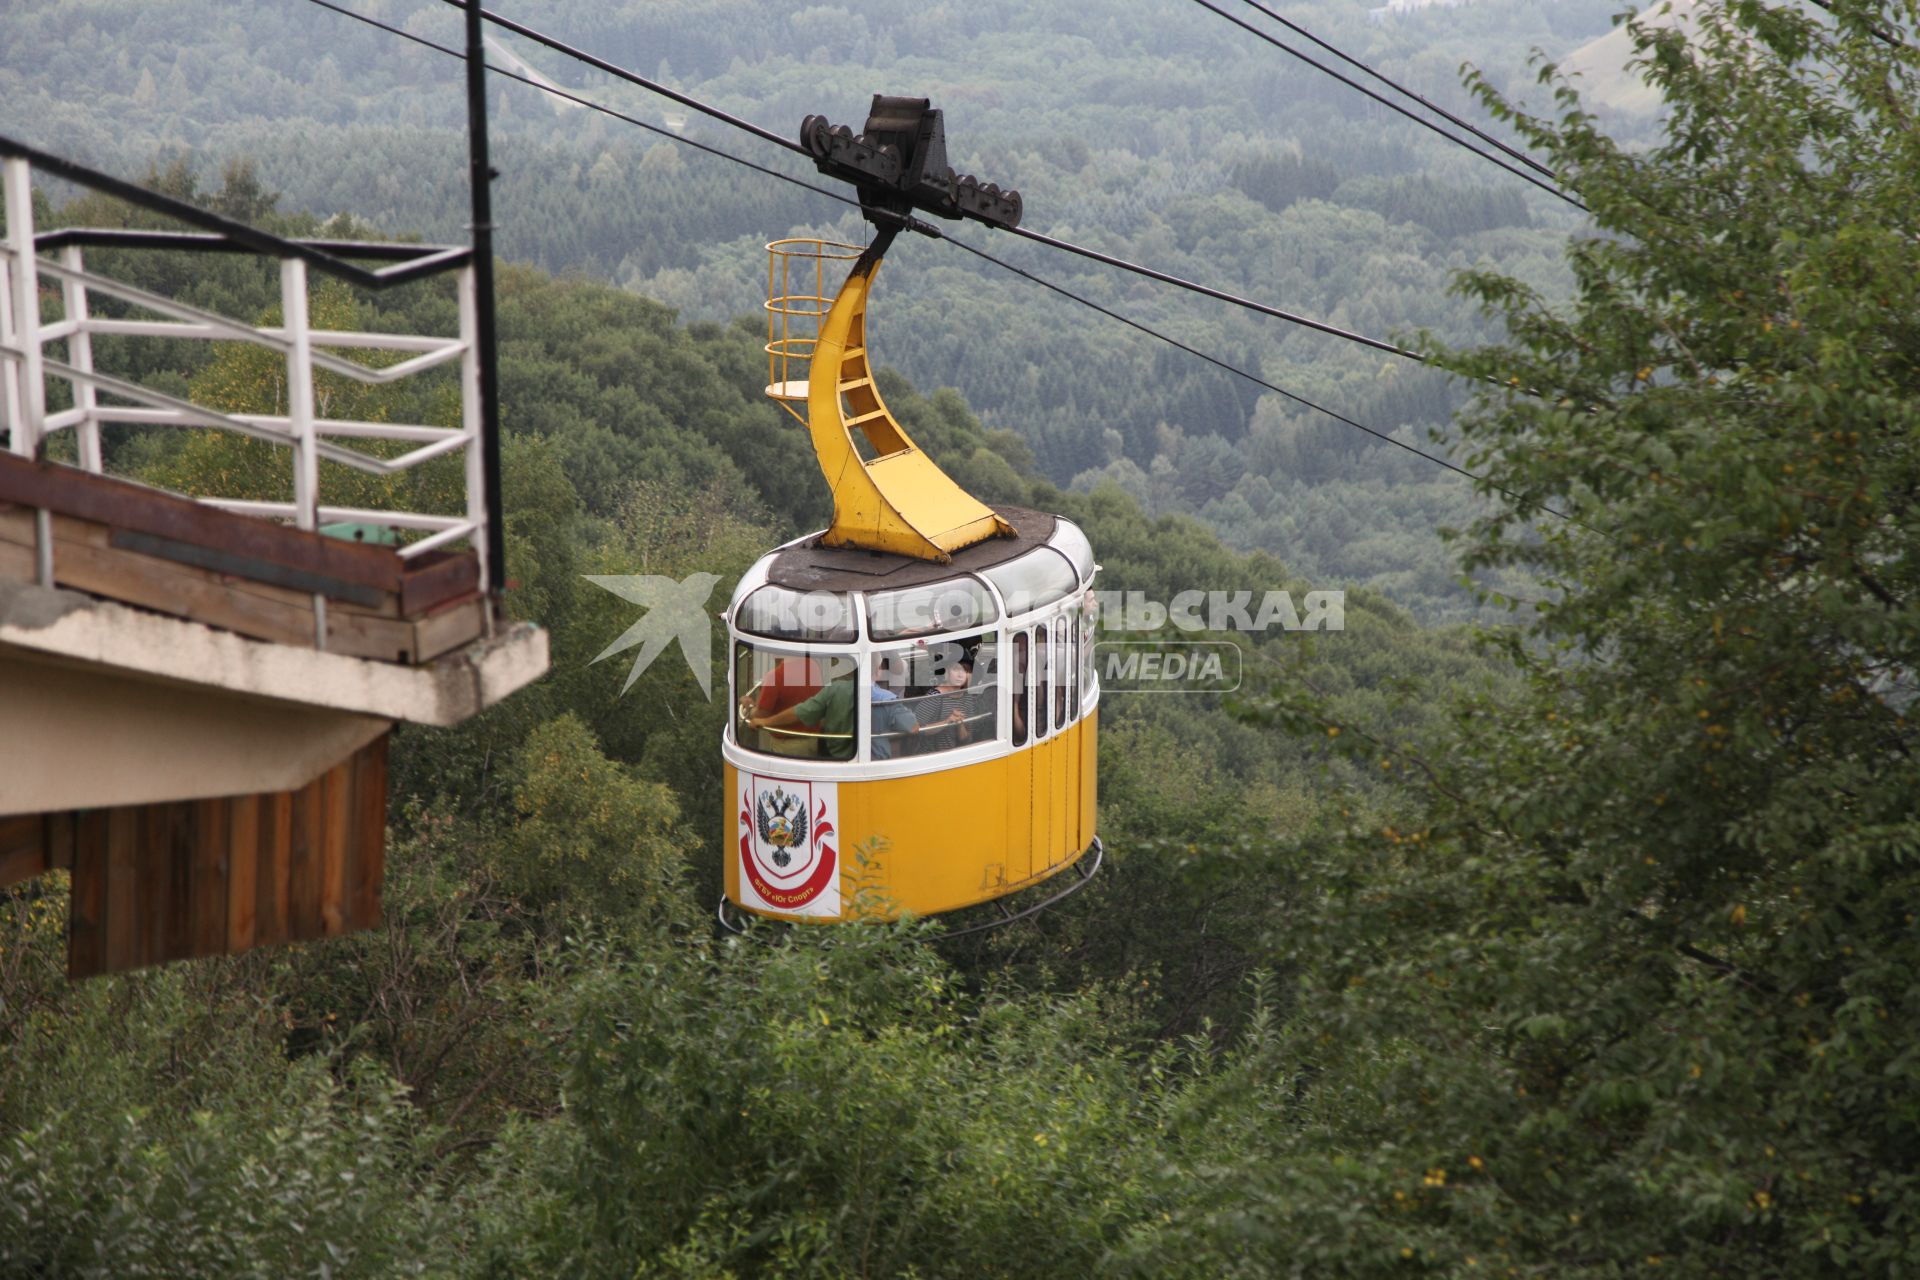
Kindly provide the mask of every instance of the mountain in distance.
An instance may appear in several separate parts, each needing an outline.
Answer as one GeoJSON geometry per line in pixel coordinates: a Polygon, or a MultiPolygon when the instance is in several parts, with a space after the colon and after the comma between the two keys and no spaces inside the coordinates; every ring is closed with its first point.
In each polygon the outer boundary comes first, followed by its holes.
{"type": "MultiPolygon", "coordinates": [[[[1654,116],[1662,105],[1658,90],[1646,82],[1639,69],[1628,65],[1633,46],[1624,22],[1610,31],[1572,50],[1558,61],[1559,70],[1573,78],[1590,110],[1597,108],[1628,119],[1647,120],[1654,116]]],[[[1639,19],[1653,27],[1692,26],[1695,0],[1671,0],[1657,8],[1639,13],[1639,19]]]]}

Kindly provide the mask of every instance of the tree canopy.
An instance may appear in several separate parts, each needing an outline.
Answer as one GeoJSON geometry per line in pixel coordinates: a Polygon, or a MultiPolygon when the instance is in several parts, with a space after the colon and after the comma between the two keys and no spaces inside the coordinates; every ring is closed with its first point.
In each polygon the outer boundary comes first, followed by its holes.
{"type": "MultiPolygon", "coordinates": [[[[1357,752],[1411,778],[1421,804],[1401,822],[1353,836],[1314,868],[1321,895],[1297,928],[1324,1078],[1385,1073],[1376,1148],[1354,1160],[1352,1131],[1326,1147],[1376,1180],[1379,1236],[1448,1271],[1475,1259],[1558,1276],[1628,1274],[1656,1265],[1696,1275],[1904,1274],[1920,1262],[1912,1229],[1920,1148],[1920,1065],[1911,1031],[1920,1014],[1914,679],[1920,649],[1915,502],[1920,493],[1920,135],[1914,130],[1920,56],[1884,32],[1913,30],[1912,7],[1836,2],[1831,14],[1732,0],[1698,7],[1684,28],[1629,22],[1641,66],[1666,100],[1666,137],[1647,151],[1610,141],[1566,86],[1557,120],[1527,115],[1484,93],[1594,206],[1596,231],[1570,246],[1577,295],[1561,308],[1497,273],[1466,273],[1458,286],[1506,324],[1507,341],[1447,353],[1446,364],[1486,388],[1455,424],[1499,502],[1463,542],[1468,563],[1524,565],[1541,585],[1528,625],[1497,640],[1528,681],[1524,699],[1464,706],[1440,753],[1369,738],[1357,752]]],[[[1277,702],[1296,725],[1315,722],[1309,702],[1277,702]]]]}
{"type": "MultiPolygon", "coordinates": [[[[27,1274],[470,1274],[940,1276],[1901,1276],[1920,1270],[1920,777],[1913,720],[1920,592],[1920,61],[1910,0],[1835,0],[1818,10],[1707,0],[1682,25],[1626,24],[1667,120],[1651,146],[1619,140],[1548,67],[1557,111],[1525,111],[1484,81],[1482,99],[1583,195],[1595,219],[1566,249],[1567,296],[1491,268],[1461,273],[1457,292],[1494,340],[1431,339],[1471,399],[1452,425],[1486,508],[1455,542],[1465,565],[1514,571],[1511,624],[1428,629],[1371,591],[1350,593],[1344,634],[1242,641],[1261,688],[1223,698],[1102,700],[1104,877],[1062,909],[979,940],[941,941],[938,922],[801,934],[779,948],[724,942],[704,925],[718,866],[714,746],[723,713],[679,670],[623,702],[620,671],[587,661],[623,623],[584,572],[740,573],[760,548],[820,521],[821,490],[793,482],[792,434],[757,393],[765,371],[755,324],[681,323],[668,307],[583,279],[504,271],[501,321],[512,598],[553,631],[554,676],[464,728],[397,738],[386,929],[324,945],[67,985],[59,977],[63,884],[45,877],[0,899],[0,1269],[27,1274]]],[[[923,394],[886,372],[887,400],[928,450],[984,496],[1064,510],[1088,530],[1114,589],[1292,586],[1295,566],[1230,550],[1200,521],[1143,508],[1134,488],[1271,512],[1278,485],[1233,473],[1234,450],[1156,426],[1152,462],[1063,493],[1020,436],[987,428],[953,390],[923,394]]],[[[217,345],[170,368],[142,341],[101,341],[99,359],[240,406],[277,393],[270,375],[217,345]]],[[[111,436],[115,465],[186,487],[251,463],[204,440],[111,436]]],[[[264,314],[274,290],[258,263],[151,267],[233,314],[264,314]]],[[[451,298],[427,285],[382,299],[329,298],[398,327],[447,327],[451,298]]],[[[1317,450],[1261,405],[1243,449],[1311,464],[1317,450]]],[[[1420,184],[1352,192],[1382,211],[1426,200],[1420,184]]],[[[1332,501],[1292,513],[1349,534],[1360,522],[1332,501]]],[[[727,33],[700,30],[674,56],[717,59],[727,33]]],[[[1267,198],[1292,169],[1249,164],[1244,181],[1267,198]]],[[[792,28],[839,30],[857,14],[811,9],[792,28]]],[[[930,25],[948,31],[987,19],[950,5],[930,25]]],[[[273,203],[236,173],[220,198],[273,203]]],[[[433,414],[431,382],[418,403],[356,409],[433,414]]]]}

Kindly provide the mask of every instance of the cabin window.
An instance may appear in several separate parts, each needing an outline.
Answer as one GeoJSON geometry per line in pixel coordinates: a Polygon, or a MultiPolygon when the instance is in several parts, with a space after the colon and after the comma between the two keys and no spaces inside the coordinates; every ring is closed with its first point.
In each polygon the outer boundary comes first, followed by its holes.
{"type": "Polygon", "coordinates": [[[1066,620],[1068,643],[1068,657],[1067,668],[1069,676],[1067,705],[1070,717],[1077,721],[1081,707],[1080,685],[1081,661],[1081,638],[1077,617],[1071,617],[1066,620]]]}
{"type": "Polygon", "coordinates": [[[1011,684],[1011,703],[1012,709],[1011,742],[1016,747],[1026,744],[1028,733],[1030,700],[1028,686],[1030,641],[1027,633],[1024,629],[1014,634],[1012,641],[1012,658],[1008,678],[1011,684]]]}
{"type": "Polygon", "coordinates": [[[1057,728],[1064,728],[1068,722],[1068,699],[1071,665],[1068,658],[1067,643],[1067,620],[1063,617],[1055,619],[1052,625],[1054,658],[1053,671],[1054,720],[1057,728]]]}
{"type": "Polygon", "coordinates": [[[736,705],[733,723],[734,740],[743,748],[768,755],[807,760],[852,760],[858,747],[858,664],[850,654],[784,654],[745,643],[735,644],[733,677],[736,705]]]}
{"type": "Polygon", "coordinates": [[[975,630],[993,621],[999,613],[990,592],[979,579],[965,577],[893,591],[869,593],[867,599],[869,632],[873,639],[879,640],[975,630]]]}
{"type": "Polygon", "coordinates": [[[735,628],[744,633],[765,638],[814,643],[851,643],[857,635],[853,603],[848,595],[826,591],[804,592],[770,584],[756,590],[743,601],[736,611],[735,628]]]}
{"type": "Polygon", "coordinates": [[[871,758],[878,761],[936,754],[998,739],[999,644],[997,634],[989,634],[904,646],[874,653],[870,679],[871,719],[871,758]]]}
{"type": "Polygon", "coordinates": [[[1078,630],[1080,637],[1080,684],[1078,696],[1083,707],[1085,700],[1091,697],[1095,685],[1096,659],[1095,613],[1091,610],[1083,610],[1078,621],[1078,630]]]}
{"type": "Polygon", "coordinates": [[[1057,518],[1054,532],[1047,544],[1065,556],[1073,566],[1081,581],[1087,580],[1094,573],[1095,563],[1092,545],[1082,530],[1070,521],[1057,518]]]}
{"type": "Polygon", "coordinates": [[[1052,700],[1049,693],[1051,664],[1049,658],[1051,648],[1048,626],[1043,623],[1032,628],[1034,677],[1032,683],[1034,694],[1035,721],[1033,733],[1035,738],[1044,738],[1049,732],[1049,713],[1052,700]]]}
{"type": "Polygon", "coordinates": [[[1047,547],[1041,547],[1000,565],[981,571],[998,588],[1010,615],[1022,614],[1046,606],[1078,590],[1079,580],[1073,568],[1061,554],[1047,547]]]}

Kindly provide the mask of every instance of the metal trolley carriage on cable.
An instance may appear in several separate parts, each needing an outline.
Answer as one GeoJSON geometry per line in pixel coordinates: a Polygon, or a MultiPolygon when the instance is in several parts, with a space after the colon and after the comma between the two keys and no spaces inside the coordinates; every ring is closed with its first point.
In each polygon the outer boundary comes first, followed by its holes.
{"type": "Polygon", "coordinates": [[[1078,865],[1083,880],[1096,865],[1097,685],[1093,660],[1094,549],[1077,525],[1053,514],[978,502],[919,450],[885,406],[868,360],[867,304],[880,261],[912,208],[1009,224],[1018,219],[1019,199],[946,170],[940,117],[924,100],[879,98],[860,136],[810,116],[801,133],[825,172],[854,179],[878,234],[866,248],[804,238],[769,245],[769,395],[806,426],[835,500],[832,525],[763,556],[740,581],[727,611],[731,716],[723,747],[728,806],[723,922],[730,906],[754,915],[818,922],[936,914],[1000,900],[1078,865]]]}

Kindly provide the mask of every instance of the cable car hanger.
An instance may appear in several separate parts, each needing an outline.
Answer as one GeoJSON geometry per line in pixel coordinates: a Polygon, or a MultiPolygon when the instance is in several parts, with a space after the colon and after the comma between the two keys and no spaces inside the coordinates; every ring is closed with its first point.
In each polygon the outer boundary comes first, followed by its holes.
{"type": "Polygon", "coordinates": [[[1012,230],[1021,222],[1022,202],[1019,192],[957,173],[947,162],[943,114],[926,99],[875,94],[863,132],[856,135],[847,125],[833,125],[824,115],[810,114],[801,121],[800,141],[821,174],[855,184],[864,215],[879,229],[875,244],[889,243],[902,225],[915,225],[910,215],[917,209],[947,220],[972,219],[998,229],[1012,230]]]}
{"type": "MultiPolygon", "coordinates": [[[[834,496],[834,518],[821,544],[888,552],[945,564],[955,551],[990,538],[1015,536],[1006,520],[963,489],[915,444],[881,397],[868,356],[866,316],[874,273],[902,226],[920,226],[915,210],[950,220],[969,219],[1011,230],[1021,214],[1020,194],[954,171],[947,161],[942,113],[925,99],[876,95],[862,133],[811,114],[801,124],[800,138],[822,174],[854,184],[862,212],[876,230],[827,308],[823,278],[812,293],[784,291],[768,307],[779,316],[818,321],[817,335],[793,337],[784,330],[769,343],[770,356],[806,363],[805,381],[772,371],[767,393],[807,425],[819,464],[834,496]],[[863,452],[853,437],[857,429],[869,448],[863,452]]],[[[772,245],[777,258],[809,257],[817,277],[841,249],[812,240],[772,245]]]]}

